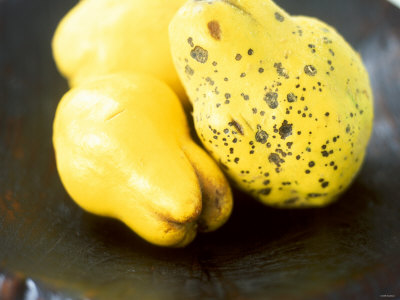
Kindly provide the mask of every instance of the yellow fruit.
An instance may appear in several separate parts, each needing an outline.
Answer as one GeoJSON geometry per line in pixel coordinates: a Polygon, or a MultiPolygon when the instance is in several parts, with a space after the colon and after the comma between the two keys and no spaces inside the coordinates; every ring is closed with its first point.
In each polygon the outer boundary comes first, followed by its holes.
{"type": "Polygon", "coordinates": [[[64,17],[57,28],[52,43],[53,53],[57,66],[62,74],[69,80],[70,85],[74,86],[93,77],[119,71],[130,71],[154,75],[171,86],[186,106],[187,98],[174,68],[170,53],[168,37],[168,25],[173,15],[186,0],[173,0],[169,1],[159,0],[82,0],[64,17]]]}
{"type": "Polygon", "coordinates": [[[195,237],[197,230],[208,231],[214,230],[223,224],[229,216],[232,208],[232,198],[229,186],[223,174],[209,156],[190,139],[184,113],[176,96],[165,84],[151,77],[131,74],[115,74],[103,76],[72,89],[63,97],[58,107],[54,121],[53,136],[57,166],[62,181],[70,196],[84,209],[95,214],[117,218],[124,222],[139,235],[148,241],[157,245],[179,247],[187,245],[195,237]]]}
{"type": "Polygon", "coordinates": [[[359,56],[333,28],[316,19],[302,16],[291,16],[269,0],[192,1],[183,6],[174,17],[169,27],[171,48],[174,62],[194,108],[194,120],[197,133],[210,153],[225,167],[227,173],[238,186],[266,204],[281,207],[308,207],[325,205],[331,202],[350,185],[362,163],[371,131],[373,118],[373,101],[368,76],[359,56]]]}

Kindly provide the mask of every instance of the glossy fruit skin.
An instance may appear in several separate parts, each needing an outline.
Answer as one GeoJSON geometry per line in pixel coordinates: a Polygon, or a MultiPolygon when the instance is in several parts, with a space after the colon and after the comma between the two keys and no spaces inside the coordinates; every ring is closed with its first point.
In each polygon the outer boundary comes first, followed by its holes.
{"type": "Polygon", "coordinates": [[[78,2],[60,22],[57,28],[52,41],[53,55],[57,66],[61,73],[68,79],[70,86],[74,86],[93,77],[115,72],[128,71],[152,75],[167,83],[177,93],[183,104],[187,105],[187,98],[174,68],[169,50],[168,31],[168,25],[173,15],[185,1],[181,0],[166,1],[162,0],[83,0],[78,2]]]}
{"type": "Polygon", "coordinates": [[[139,235],[151,243],[162,246],[179,247],[185,246],[193,240],[197,231],[212,231],[221,226],[228,218],[232,209],[232,197],[230,188],[223,174],[211,158],[198,146],[192,140],[189,134],[185,116],[177,97],[167,85],[152,77],[134,74],[114,74],[101,77],[74,88],[64,95],[57,109],[53,129],[53,140],[58,171],[64,186],[72,199],[84,209],[95,214],[119,219],[139,235]]]}
{"type": "Polygon", "coordinates": [[[322,206],[332,202],[350,186],[361,166],[371,133],[373,120],[373,98],[367,72],[359,56],[343,38],[330,26],[314,18],[289,15],[270,0],[246,0],[212,1],[189,1],[177,12],[170,25],[170,41],[174,62],[194,108],[193,114],[196,130],[205,147],[215,158],[238,187],[268,205],[285,208],[322,206]]]}

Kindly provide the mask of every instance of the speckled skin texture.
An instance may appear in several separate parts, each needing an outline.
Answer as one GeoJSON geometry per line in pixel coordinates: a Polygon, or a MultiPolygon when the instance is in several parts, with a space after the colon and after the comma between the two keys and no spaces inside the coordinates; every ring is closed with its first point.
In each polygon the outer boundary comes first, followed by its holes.
{"type": "Polygon", "coordinates": [[[176,15],[170,25],[171,47],[175,65],[194,107],[193,114],[196,130],[205,147],[211,153],[238,187],[251,194],[265,204],[282,207],[301,207],[326,205],[334,200],[351,184],[362,164],[372,127],[373,113],[373,101],[368,75],[359,56],[343,38],[331,27],[317,19],[300,16],[293,17],[268,0],[246,1],[189,1],[176,15]]]}

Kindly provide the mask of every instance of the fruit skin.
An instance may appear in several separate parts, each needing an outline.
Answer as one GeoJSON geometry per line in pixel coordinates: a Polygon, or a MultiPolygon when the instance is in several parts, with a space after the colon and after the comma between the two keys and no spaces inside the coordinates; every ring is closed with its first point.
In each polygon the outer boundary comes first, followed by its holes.
{"type": "Polygon", "coordinates": [[[168,37],[168,24],[175,12],[186,0],[173,0],[169,1],[159,0],[82,0],[62,19],[57,28],[52,41],[53,54],[56,64],[62,75],[68,79],[70,86],[75,86],[91,77],[122,71],[128,71],[149,74],[154,76],[170,85],[178,95],[184,104],[188,105],[187,98],[174,68],[170,53],[168,37]]]}
{"type": "Polygon", "coordinates": [[[227,220],[232,210],[232,195],[227,180],[212,159],[190,139],[185,116],[178,99],[168,86],[156,79],[148,76],[132,74],[115,74],[102,77],[74,88],[64,95],[57,109],[53,129],[53,142],[55,150],[57,166],[62,182],[71,197],[83,208],[91,213],[120,219],[139,235],[151,243],[162,246],[183,247],[193,240],[198,229],[202,231],[215,230],[227,220]]]}
{"type": "Polygon", "coordinates": [[[333,28],[314,18],[289,15],[270,0],[192,1],[187,2],[175,15],[169,26],[171,50],[175,65],[194,108],[193,116],[196,130],[205,147],[223,167],[237,186],[267,205],[286,208],[323,206],[335,200],[351,183],[360,169],[371,132],[373,119],[373,100],[368,75],[359,56],[333,28]]]}

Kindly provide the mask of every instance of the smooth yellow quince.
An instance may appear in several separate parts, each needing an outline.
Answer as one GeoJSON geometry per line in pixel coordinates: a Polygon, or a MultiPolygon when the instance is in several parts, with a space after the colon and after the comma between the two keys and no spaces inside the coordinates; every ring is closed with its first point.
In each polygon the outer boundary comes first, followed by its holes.
{"type": "Polygon", "coordinates": [[[306,207],[326,205],[331,202],[350,185],[361,166],[371,132],[373,119],[373,100],[368,75],[359,56],[343,38],[330,26],[314,18],[290,15],[269,0],[190,0],[180,9],[171,22],[169,30],[173,59],[194,108],[194,120],[197,133],[210,153],[225,167],[227,173],[238,186],[266,204],[281,207],[306,207]]]}
{"type": "Polygon", "coordinates": [[[187,245],[195,237],[197,230],[204,231],[214,230],[223,224],[229,216],[232,208],[232,197],[230,188],[223,174],[211,158],[198,146],[191,139],[183,110],[177,97],[167,85],[154,78],[142,75],[124,74],[117,74],[100,77],[70,90],[62,99],[57,109],[54,122],[53,135],[57,166],[62,182],[70,195],[83,209],[96,214],[120,219],[139,235],[148,241],[157,245],[179,247],[187,245]]]}
{"type": "Polygon", "coordinates": [[[56,30],[52,43],[53,53],[58,69],[68,80],[71,86],[75,86],[91,77],[122,71],[130,71],[154,75],[172,87],[184,104],[187,104],[187,98],[174,68],[170,53],[168,37],[168,25],[172,17],[185,0],[96,0],[82,0],[62,19],[56,30]]]}

